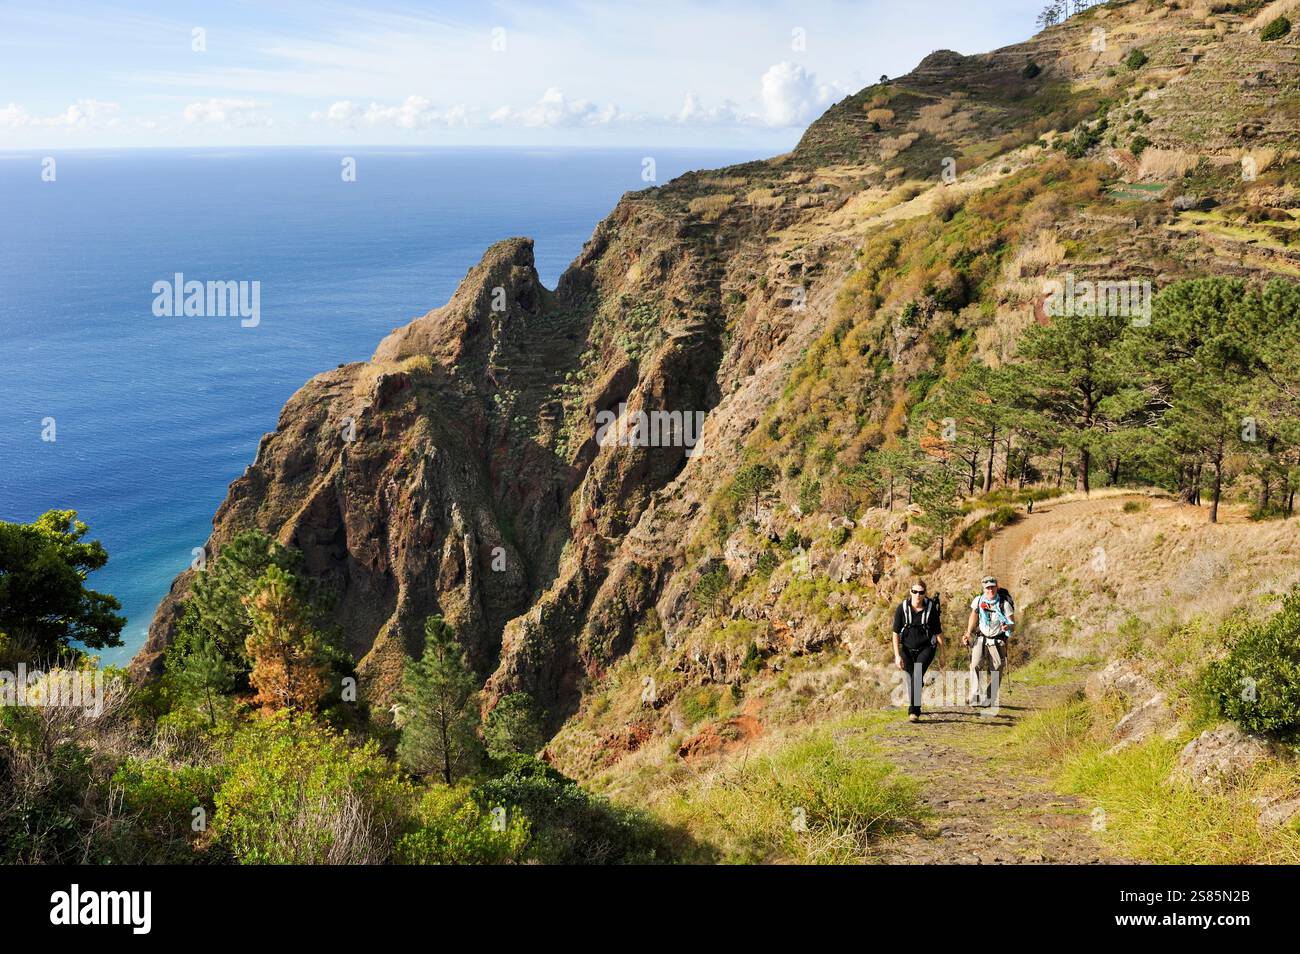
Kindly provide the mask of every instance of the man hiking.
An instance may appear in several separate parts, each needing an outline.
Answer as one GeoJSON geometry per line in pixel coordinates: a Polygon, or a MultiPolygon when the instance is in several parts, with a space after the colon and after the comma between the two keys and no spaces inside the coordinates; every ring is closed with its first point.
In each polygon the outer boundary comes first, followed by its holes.
{"type": "Polygon", "coordinates": [[[995,705],[1002,675],[1007,661],[1007,644],[1012,635],[1014,626],[1014,603],[1008,591],[999,587],[996,576],[988,575],[982,579],[982,592],[971,602],[971,610],[962,644],[971,648],[970,677],[971,705],[980,706],[995,705]],[[980,668],[986,664],[989,672],[988,688],[981,687],[980,668]]]}
{"type": "Polygon", "coordinates": [[[893,647],[896,666],[907,674],[909,694],[908,722],[919,722],[924,676],[935,656],[937,648],[942,646],[939,598],[930,599],[926,596],[927,588],[923,580],[918,579],[911,584],[909,598],[905,598],[896,608],[893,624],[893,647]]]}

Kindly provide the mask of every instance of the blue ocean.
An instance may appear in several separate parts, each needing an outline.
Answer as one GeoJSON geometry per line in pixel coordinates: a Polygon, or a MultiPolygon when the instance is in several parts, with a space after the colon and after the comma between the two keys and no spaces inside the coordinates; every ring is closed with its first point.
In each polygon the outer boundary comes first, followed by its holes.
{"type": "MultiPolygon", "coordinates": [[[[282,404],[308,377],[343,362],[365,359],[388,331],[443,303],[489,243],[517,234],[534,238],[539,273],[550,288],[621,194],[642,187],[642,150],[301,149],[237,151],[145,150],[55,153],[54,181],[43,181],[42,153],[0,155],[0,520],[29,521],[50,508],[75,509],[110,553],[107,567],[91,576],[90,586],[117,596],[128,619],[123,647],[101,653],[104,664],[124,664],[139,647],[160,598],[206,539],[227,486],[251,461],[261,435],[274,428],[282,404]],[[180,273],[190,280],[260,281],[260,324],[244,328],[237,317],[155,317],[153,285],[180,273]],[[341,175],[345,154],[356,159],[355,182],[341,175]]],[[[757,157],[750,153],[653,150],[660,183],[687,170],[716,167],[757,157]]]]}

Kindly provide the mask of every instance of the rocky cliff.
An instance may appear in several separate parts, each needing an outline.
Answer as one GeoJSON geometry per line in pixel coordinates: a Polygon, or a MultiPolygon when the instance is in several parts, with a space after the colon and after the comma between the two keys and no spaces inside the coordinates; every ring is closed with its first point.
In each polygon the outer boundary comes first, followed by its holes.
{"type": "MultiPolygon", "coordinates": [[[[698,174],[622,198],[551,292],[538,282],[529,239],[514,238],[490,247],[447,304],[389,335],[370,359],[316,376],[293,397],[216,514],[209,554],[242,529],[258,526],[304,553],[307,569],[339,595],[336,611],[369,697],[387,697],[430,612],[452,620],[492,700],[509,691],[529,692],[557,729],[650,628],[657,653],[690,679],[731,679],[748,651],[806,650],[845,637],[836,614],[793,609],[777,595],[749,602],[762,639],[721,642],[691,594],[704,573],[746,561],[745,535],[827,524],[839,511],[823,496],[822,513],[800,512],[800,471],[777,473],[778,507],[761,509],[755,529],[720,528],[714,503],[757,442],[832,442],[847,455],[825,464],[826,485],[902,427],[912,382],[960,359],[1013,360],[1015,331],[1034,319],[1045,267],[1164,281],[1206,271],[1255,277],[1300,273],[1294,178],[1300,94],[1296,39],[1261,43],[1259,5],[1151,3],[1099,6],[1022,44],[977,57],[937,51],[908,75],[871,86],[833,106],[786,156],[698,174]],[[640,413],[705,414],[701,444],[691,454],[681,441],[597,440],[603,411],[634,421],[640,413]],[[1284,209],[1273,225],[1243,226],[1208,208],[1284,209]],[[838,368],[823,360],[829,341],[842,351],[847,335],[857,357],[838,368]],[[803,413],[819,399],[833,402],[836,412],[803,413]]],[[[894,515],[820,558],[869,596],[891,587],[904,550],[894,515]]],[[[134,669],[157,672],[190,580],[182,574],[159,610],[134,669]]]]}

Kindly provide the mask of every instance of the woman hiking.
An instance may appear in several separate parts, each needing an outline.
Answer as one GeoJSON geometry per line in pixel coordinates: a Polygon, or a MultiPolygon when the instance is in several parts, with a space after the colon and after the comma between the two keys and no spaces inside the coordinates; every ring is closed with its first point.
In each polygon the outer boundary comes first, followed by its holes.
{"type": "Polygon", "coordinates": [[[907,674],[909,694],[908,722],[920,722],[924,675],[942,644],[939,600],[927,598],[927,588],[924,580],[917,579],[911,584],[909,598],[905,598],[895,610],[893,625],[893,647],[896,666],[907,674]]]}

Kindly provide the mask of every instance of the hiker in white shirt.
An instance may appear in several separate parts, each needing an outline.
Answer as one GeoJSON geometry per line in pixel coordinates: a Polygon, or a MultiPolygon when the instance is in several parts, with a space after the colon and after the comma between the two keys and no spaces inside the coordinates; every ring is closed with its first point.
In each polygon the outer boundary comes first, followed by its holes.
{"type": "Polygon", "coordinates": [[[970,677],[971,705],[995,705],[1007,657],[1007,642],[1011,638],[1014,626],[1014,603],[1008,591],[999,587],[996,577],[986,576],[982,581],[982,592],[971,602],[971,611],[962,644],[971,648],[970,677]],[[980,670],[987,663],[988,681],[982,687],[980,670]]]}

